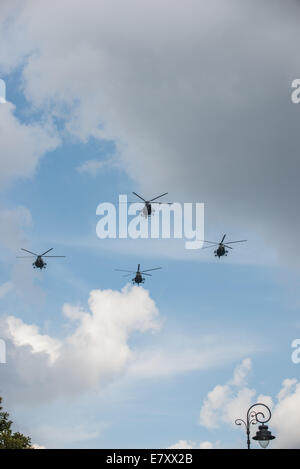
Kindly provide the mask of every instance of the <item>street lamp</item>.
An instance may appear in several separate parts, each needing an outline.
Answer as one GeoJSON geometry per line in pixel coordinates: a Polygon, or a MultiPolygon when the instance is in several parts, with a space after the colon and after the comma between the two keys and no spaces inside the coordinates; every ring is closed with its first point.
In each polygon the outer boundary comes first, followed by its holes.
{"type": "Polygon", "coordinates": [[[255,425],[257,423],[261,423],[257,432],[253,439],[259,442],[259,443],[262,448],[266,448],[268,445],[270,440],[272,440],[275,438],[268,429],[268,425],[264,425],[271,419],[271,412],[268,406],[264,404],[260,403],[256,403],[249,408],[247,412],[247,416],[246,423],[244,420],[240,419],[235,420],[235,424],[238,425],[244,424],[246,429],[247,437],[247,448],[250,449],[250,426],[251,424],[255,425]],[[256,412],[252,409],[258,406],[262,406],[266,408],[269,414],[269,418],[266,418],[263,412],[256,412]]]}

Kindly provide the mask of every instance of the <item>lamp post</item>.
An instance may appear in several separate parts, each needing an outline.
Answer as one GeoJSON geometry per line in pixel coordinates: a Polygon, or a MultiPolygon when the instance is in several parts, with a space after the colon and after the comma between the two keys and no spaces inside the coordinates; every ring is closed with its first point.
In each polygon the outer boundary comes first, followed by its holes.
{"type": "Polygon", "coordinates": [[[253,404],[249,409],[248,408],[246,422],[241,419],[236,419],[235,422],[236,425],[242,425],[242,422],[245,426],[247,435],[247,448],[250,449],[250,424],[254,425],[258,423],[263,424],[259,426],[259,429],[253,439],[259,442],[259,443],[262,448],[266,448],[271,440],[275,438],[268,429],[268,425],[264,425],[271,419],[271,412],[268,406],[264,404],[260,403],[253,404]],[[266,418],[263,412],[259,411],[260,412],[256,412],[252,409],[258,406],[262,406],[266,408],[270,417],[266,418]]]}

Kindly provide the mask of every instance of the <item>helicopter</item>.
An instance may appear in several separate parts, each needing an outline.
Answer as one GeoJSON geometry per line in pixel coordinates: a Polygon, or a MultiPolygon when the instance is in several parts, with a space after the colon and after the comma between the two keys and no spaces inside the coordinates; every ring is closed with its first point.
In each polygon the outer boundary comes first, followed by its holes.
{"type": "Polygon", "coordinates": [[[139,286],[140,284],[145,282],[145,278],[143,278],[143,275],[149,276],[153,276],[147,272],[150,272],[148,271],[158,270],[162,268],[163,267],[160,267],[149,269],[142,271],[140,269],[140,264],[138,264],[138,268],[136,272],[134,271],[125,270],[119,269],[115,269],[115,271],[125,272],[129,272],[128,274],[124,275],[124,277],[131,276],[129,275],[135,274],[135,277],[131,279],[133,284],[137,284],[139,286]]]}
{"type": "Polygon", "coordinates": [[[229,244],[237,243],[241,242],[245,242],[248,240],[241,240],[229,242],[226,242],[226,245],[224,242],[226,235],[225,233],[222,238],[221,242],[218,243],[209,241],[203,241],[210,244],[211,244],[211,246],[207,246],[202,249],[205,249],[210,248],[215,246],[219,246],[218,247],[214,252],[215,256],[219,258],[223,256],[227,256],[228,252],[226,248],[233,249],[229,244]]]}
{"type": "MultiPolygon", "coordinates": [[[[142,200],[145,204],[144,208],[141,212],[145,215],[143,216],[149,217],[152,215],[153,211],[151,202],[153,202],[162,197],[168,194],[168,192],[165,193],[150,200],[146,200],[135,192],[132,192],[133,194],[142,200]]],[[[154,202],[158,204],[162,204],[165,202],[154,202]]],[[[172,203],[166,203],[170,205],[172,203]]]]}
{"type": "Polygon", "coordinates": [[[45,269],[47,265],[47,264],[43,259],[43,257],[60,257],[60,258],[65,257],[67,256],[59,256],[45,255],[52,250],[54,249],[52,248],[51,248],[42,254],[38,255],[39,254],[34,253],[23,248],[20,249],[22,250],[32,255],[32,256],[17,256],[17,258],[29,258],[33,256],[37,257],[36,258],[36,259],[33,263],[33,268],[38,268],[42,270],[43,268],[45,269]]]}

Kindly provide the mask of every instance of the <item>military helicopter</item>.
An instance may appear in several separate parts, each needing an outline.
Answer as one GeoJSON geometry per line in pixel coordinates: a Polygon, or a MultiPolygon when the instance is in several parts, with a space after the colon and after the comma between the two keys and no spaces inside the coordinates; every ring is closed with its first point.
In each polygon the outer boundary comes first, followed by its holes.
{"type": "Polygon", "coordinates": [[[215,256],[218,257],[227,256],[228,252],[226,249],[226,248],[233,249],[229,244],[237,243],[241,242],[245,242],[248,240],[241,240],[229,242],[226,242],[226,245],[224,242],[226,235],[227,234],[224,234],[220,243],[213,242],[209,241],[203,241],[210,244],[211,244],[211,246],[207,246],[202,249],[205,249],[210,248],[215,246],[219,246],[218,247],[214,252],[215,256]]]}
{"type": "Polygon", "coordinates": [[[33,256],[17,256],[17,258],[30,258],[34,256],[36,257],[36,259],[33,263],[33,268],[38,268],[42,270],[44,268],[46,268],[47,264],[48,263],[44,262],[43,257],[50,257],[54,258],[54,257],[58,258],[58,257],[62,258],[67,256],[59,256],[45,255],[49,252],[54,248],[51,248],[42,254],[39,255],[37,254],[22,248],[20,249],[22,250],[32,255],[33,256]]]}
{"type": "MultiPolygon", "coordinates": [[[[153,202],[162,197],[168,194],[168,192],[154,198],[150,200],[146,200],[135,192],[132,192],[133,194],[142,200],[145,204],[144,208],[142,211],[143,215],[147,217],[147,216],[150,217],[153,211],[151,202],[153,202]]],[[[158,204],[162,204],[165,202],[154,202],[158,204]]],[[[166,204],[170,204],[172,203],[168,203],[166,204]]]]}
{"type": "Polygon", "coordinates": [[[128,274],[124,275],[124,277],[131,276],[129,275],[135,274],[135,276],[136,277],[132,278],[132,283],[138,285],[145,282],[145,278],[143,278],[143,275],[149,276],[153,276],[147,272],[161,269],[162,267],[155,268],[149,269],[142,271],[140,269],[140,264],[138,264],[138,268],[136,272],[134,271],[125,270],[119,269],[115,269],[115,271],[125,272],[129,272],[128,274]]]}

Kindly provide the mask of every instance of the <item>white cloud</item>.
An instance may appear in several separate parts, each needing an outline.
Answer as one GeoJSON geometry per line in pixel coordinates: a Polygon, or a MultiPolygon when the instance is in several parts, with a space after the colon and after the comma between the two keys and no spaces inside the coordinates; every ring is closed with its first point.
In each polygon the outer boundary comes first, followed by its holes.
{"type": "Polygon", "coordinates": [[[183,335],[178,334],[164,339],[164,347],[159,344],[153,346],[144,348],[130,365],[128,371],[131,376],[148,379],[149,378],[158,378],[164,376],[172,376],[181,373],[187,373],[193,371],[210,369],[211,367],[218,366],[244,355],[246,351],[249,353],[259,350],[259,345],[248,344],[246,341],[242,344],[232,344],[231,338],[223,339],[220,335],[196,337],[196,339],[192,336],[186,337],[183,335]]]}
{"type": "Polygon", "coordinates": [[[88,160],[84,162],[79,166],[76,168],[77,172],[81,173],[85,173],[91,176],[96,176],[99,172],[110,169],[119,167],[119,163],[115,160],[112,158],[113,159],[105,160],[88,160]]]}
{"type": "Polygon", "coordinates": [[[33,176],[41,157],[47,152],[53,150],[58,146],[60,142],[54,130],[50,125],[36,124],[23,124],[15,117],[14,113],[15,107],[10,102],[0,106],[0,143],[1,147],[0,158],[0,178],[1,188],[5,187],[11,182],[18,178],[27,178],[33,176]]]}
{"type": "Polygon", "coordinates": [[[24,324],[22,320],[11,316],[6,319],[7,332],[8,336],[16,347],[20,347],[29,346],[32,354],[39,354],[44,353],[48,355],[49,359],[49,363],[52,364],[59,358],[59,354],[61,345],[60,342],[45,335],[40,334],[37,326],[24,324]]]}
{"type": "Polygon", "coordinates": [[[76,168],[76,170],[80,173],[86,173],[93,176],[100,172],[102,170],[107,166],[107,162],[98,160],[87,160],[81,165],[76,168]]]}
{"type": "Polygon", "coordinates": [[[211,442],[207,441],[202,442],[199,444],[197,444],[193,442],[185,440],[179,440],[178,442],[168,447],[168,449],[213,449],[213,445],[211,442]]]}
{"type": "MultiPolygon", "coordinates": [[[[235,372],[235,374],[241,374],[241,369],[244,376],[243,381],[237,382],[233,379],[224,385],[218,385],[208,394],[201,407],[199,423],[209,429],[219,427],[224,424],[228,424],[233,427],[236,419],[246,419],[246,414],[249,407],[256,402],[265,404],[271,409],[272,415],[270,422],[268,425],[276,438],[272,442],[272,448],[291,449],[300,449],[300,430],[299,426],[300,416],[300,384],[295,378],[291,379],[285,379],[277,396],[277,400],[273,400],[271,396],[263,395],[257,395],[256,391],[246,386],[245,379],[247,368],[250,372],[249,361],[247,358],[235,372]]],[[[264,413],[265,417],[270,417],[264,407],[257,407],[254,411],[264,413]]]]}
{"type": "Polygon", "coordinates": [[[2,248],[8,249],[11,251],[16,252],[16,248],[18,250],[25,241],[23,233],[24,228],[31,225],[32,220],[30,211],[26,208],[21,206],[13,209],[0,209],[0,225],[1,223],[0,242],[2,248]]]}
{"type": "Polygon", "coordinates": [[[159,328],[158,313],[156,306],[145,289],[126,286],[121,292],[110,290],[94,290],[90,293],[88,310],[66,304],[62,309],[73,332],[62,339],[56,339],[39,332],[38,326],[25,324],[23,321],[12,316],[2,319],[1,323],[2,337],[7,340],[7,361],[11,365],[4,370],[7,375],[3,387],[6,395],[17,397],[21,401],[35,401],[52,399],[62,395],[68,395],[77,394],[103,386],[122,374],[134,357],[134,353],[128,342],[134,331],[144,333],[148,331],[155,331],[159,328]],[[13,383],[18,383],[22,391],[21,396],[17,388],[13,383]]]}
{"type": "Polygon", "coordinates": [[[126,169],[148,192],[166,187],[175,198],[205,201],[209,209],[207,221],[218,220],[221,226],[237,224],[244,229],[254,228],[268,244],[274,246],[284,262],[295,259],[293,245],[297,245],[298,222],[295,216],[298,209],[299,183],[298,135],[299,109],[290,102],[290,84],[298,70],[299,4],[291,1],[288,7],[278,0],[254,1],[246,6],[235,0],[228,0],[225,8],[223,0],[203,1],[189,0],[183,4],[165,0],[146,3],[135,0],[110,2],[87,0],[83,10],[80,1],[57,0],[42,6],[33,1],[21,2],[4,2],[4,12],[0,34],[2,47],[0,62],[8,70],[23,64],[24,91],[30,103],[47,114],[49,110],[65,120],[66,129],[84,141],[90,137],[115,139],[126,169]],[[72,10],[72,21],[65,21],[72,10]]]}
{"type": "Polygon", "coordinates": [[[286,397],[290,395],[294,388],[297,384],[297,380],[295,379],[286,379],[283,381],[283,385],[282,388],[278,394],[278,401],[281,401],[285,399],[286,397]]]}
{"type": "Polygon", "coordinates": [[[194,448],[194,443],[186,440],[179,440],[178,442],[168,447],[168,449],[190,449],[194,448]]]}
{"type": "Polygon", "coordinates": [[[248,359],[244,359],[240,366],[237,366],[234,372],[233,378],[230,384],[236,386],[240,386],[244,385],[245,382],[248,375],[252,368],[252,364],[251,359],[247,358],[248,359]]]}
{"type": "Polygon", "coordinates": [[[201,442],[199,446],[200,449],[213,449],[213,445],[212,443],[208,441],[203,441],[205,442],[201,442]]]}
{"type": "Polygon", "coordinates": [[[223,385],[217,385],[213,390],[208,393],[207,397],[204,401],[200,412],[199,423],[207,428],[217,428],[223,423],[232,423],[233,414],[239,416],[242,410],[249,407],[252,399],[255,394],[255,391],[246,387],[246,380],[247,374],[251,369],[251,360],[247,358],[235,369],[233,378],[227,383],[223,385]]]}
{"type": "MultiPolygon", "coordinates": [[[[250,344],[245,341],[239,345],[232,345],[233,341],[229,337],[211,336],[194,337],[171,333],[166,326],[160,337],[154,335],[147,344],[135,346],[131,345],[131,339],[135,332],[143,333],[159,331],[163,323],[154,302],[144,288],[127,286],[120,291],[108,290],[94,290],[89,293],[88,309],[65,303],[63,310],[68,332],[65,337],[55,338],[41,332],[35,324],[28,324],[12,315],[1,319],[1,335],[7,342],[7,360],[10,365],[4,369],[3,390],[12,402],[45,401],[56,399],[62,396],[81,395],[82,393],[99,389],[117,379],[125,385],[139,380],[168,378],[175,375],[209,369],[237,359],[244,355],[259,350],[259,344],[250,344]]],[[[245,367],[250,365],[245,361],[245,367]]]]}
{"type": "Polygon", "coordinates": [[[7,295],[11,290],[12,288],[12,283],[10,282],[5,282],[4,284],[0,285],[0,299],[7,295]]]}
{"type": "Polygon", "coordinates": [[[295,379],[287,379],[282,382],[282,387],[278,395],[278,400],[272,410],[272,420],[270,424],[272,427],[272,433],[277,437],[272,443],[272,447],[276,448],[293,449],[300,449],[300,429],[299,425],[300,417],[300,383],[295,379]]]}

